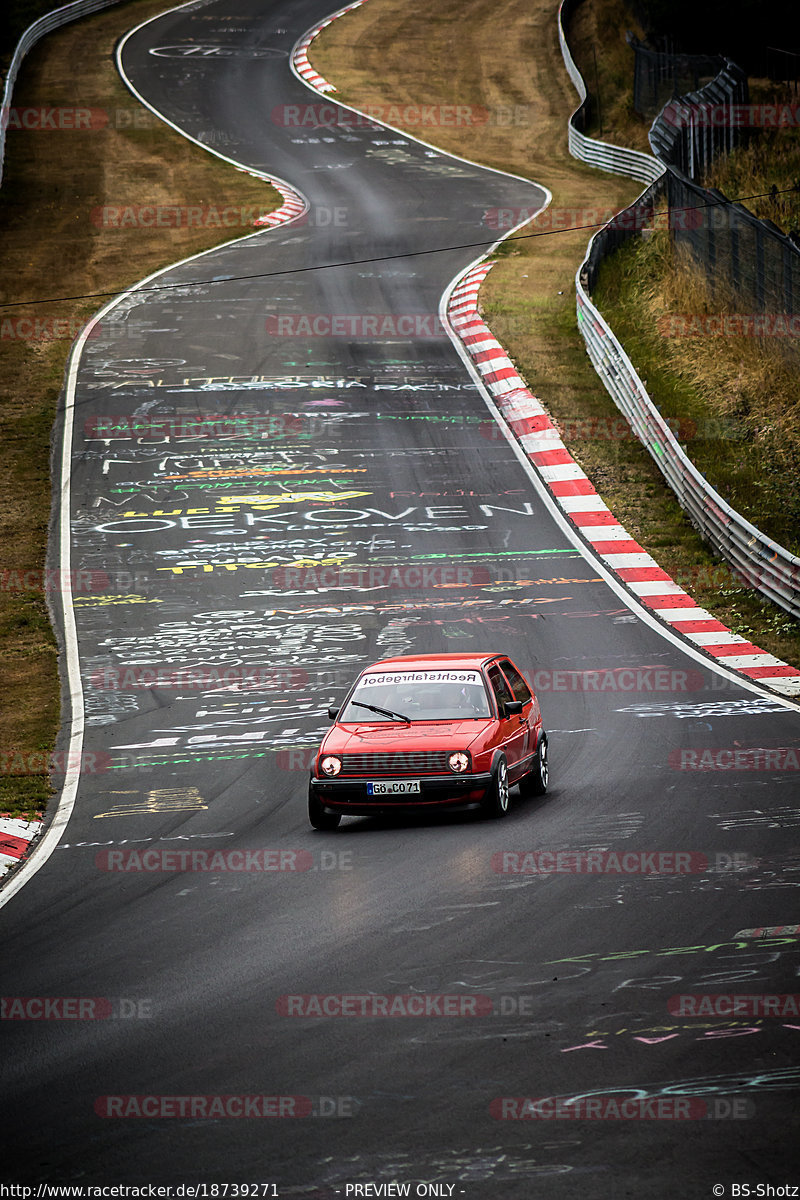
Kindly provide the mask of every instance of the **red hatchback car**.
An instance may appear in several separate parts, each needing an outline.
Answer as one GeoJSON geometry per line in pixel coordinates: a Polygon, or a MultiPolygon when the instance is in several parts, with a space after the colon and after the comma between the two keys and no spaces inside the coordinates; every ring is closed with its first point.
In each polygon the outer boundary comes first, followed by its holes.
{"type": "Polygon", "coordinates": [[[309,818],[314,829],[334,830],[345,814],[361,815],[418,807],[480,805],[488,815],[501,817],[509,810],[509,788],[518,782],[522,795],[544,794],[548,784],[547,740],[537,699],[512,661],[503,654],[432,654],[384,659],[366,668],[356,680],[341,709],[328,709],[334,726],[324,738],[312,767],[309,789],[309,818]]]}

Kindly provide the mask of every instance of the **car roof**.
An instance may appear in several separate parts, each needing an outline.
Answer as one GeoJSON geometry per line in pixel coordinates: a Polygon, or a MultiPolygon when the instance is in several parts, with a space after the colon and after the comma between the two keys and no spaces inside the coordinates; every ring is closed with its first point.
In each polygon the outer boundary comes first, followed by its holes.
{"type": "Polygon", "coordinates": [[[399,656],[380,660],[367,667],[364,671],[368,671],[378,668],[384,669],[388,666],[401,666],[406,669],[416,668],[422,670],[439,668],[462,668],[477,669],[498,658],[504,658],[508,656],[498,652],[488,653],[437,653],[422,655],[399,656]]]}

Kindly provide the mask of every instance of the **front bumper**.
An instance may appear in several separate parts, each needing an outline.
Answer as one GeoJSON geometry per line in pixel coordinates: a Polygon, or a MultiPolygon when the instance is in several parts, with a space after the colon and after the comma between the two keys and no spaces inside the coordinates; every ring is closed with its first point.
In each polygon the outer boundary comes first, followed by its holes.
{"type": "MultiPolygon", "coordinates": [[[[475,804],[485,800],[493,783],[493,776],[490,772],[461,775],[426,775],[414,776],[420,780],[420,792],[406,795],[373,796],[367,795],[367,782],[383,781],[377,776],[328,779],[310,777],[310,791],[320,803],[336,811],[362,815],[381,810],[392,811],[416,807],[475,804]]],[[[400,776],[387,776],[386,779],[398,779],[400,776]]]]}

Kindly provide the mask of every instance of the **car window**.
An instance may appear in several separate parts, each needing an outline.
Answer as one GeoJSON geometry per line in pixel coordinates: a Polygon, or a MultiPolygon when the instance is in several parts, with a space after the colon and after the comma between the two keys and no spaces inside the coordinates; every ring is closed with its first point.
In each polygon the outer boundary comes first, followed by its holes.
{"type": "Polygon", "coordinates": [[[509,660],[503,660],[500,665],[511,687],[515,699],[520,701],[524,704],[528,702],[531,698],[531,692],[522,676],[509,660]]]}
{"type": "Polygon", "coordinates": [[[344,722],[394,722],[399,718],[406,718],[410,721],[487,718],[491,715],[485,687],[480,673],[477,669],[457,670],[424,670],[369,672],[361,677],[338,719],[344,722]],[[384,709],[385,713],[373,712],[374,708],[384,709]],[[397,718],[387,714],[397,714],[397,718]]]}
{"type": "Polygon", "coordinates": [[[498,702],[498,710],[503,716],[505,703],[515,700],[508,683],[496,664],[488,668],[488,677],[498,702]]]}

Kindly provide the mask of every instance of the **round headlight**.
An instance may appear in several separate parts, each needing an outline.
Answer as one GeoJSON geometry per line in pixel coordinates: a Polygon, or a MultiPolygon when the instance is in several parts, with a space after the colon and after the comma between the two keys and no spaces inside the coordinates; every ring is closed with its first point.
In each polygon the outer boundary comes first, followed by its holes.
{"type": "Polygon", "coordinates": [[[451,754],[448,759],[448,764],[451,770],[457,773],[462,773],[468,770],[469,766],[469,757],[466,752],[459,751],[451,754]]]}
{"type": "Polygon", "coordinates": [[[340,773],[342,766],[342,762],[340,758],[333,756],[326,756],[321,760],[320,767],[323,774],[329,777],[335,776],[340,773]]]}

